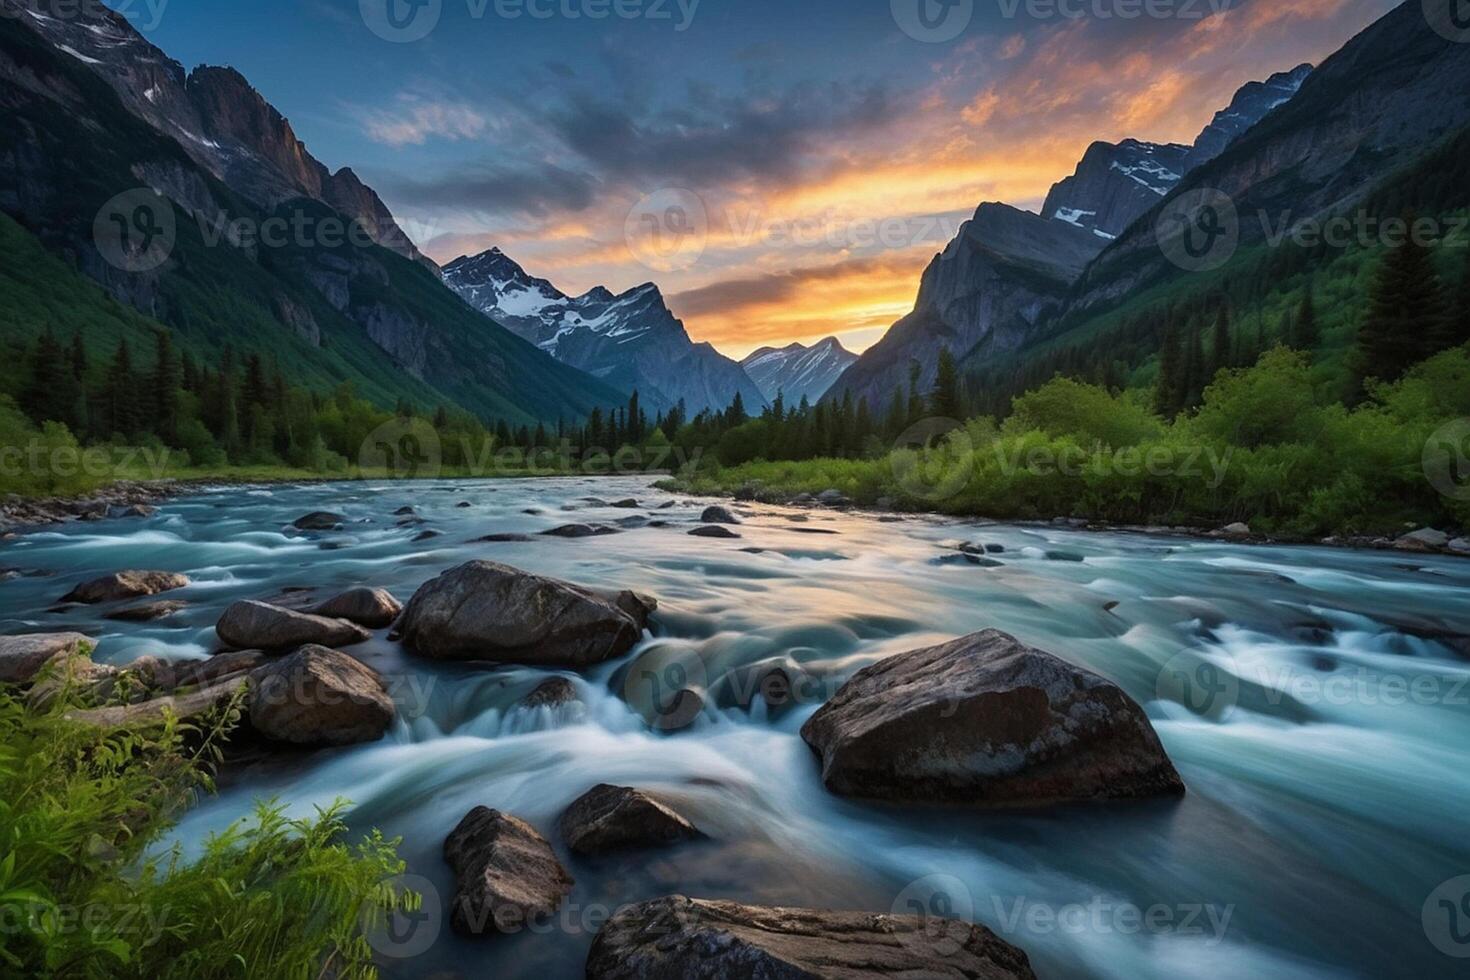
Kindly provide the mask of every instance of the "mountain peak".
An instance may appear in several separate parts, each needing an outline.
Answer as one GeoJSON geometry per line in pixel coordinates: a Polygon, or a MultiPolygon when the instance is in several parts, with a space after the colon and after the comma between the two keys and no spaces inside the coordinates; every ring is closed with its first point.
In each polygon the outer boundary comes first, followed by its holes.
{"type": "Polygon", "coordinates": [[[846,350],[835,336],[826,338],[810,346],[795,341],[782,348],[764,347],[751,353],[741,363],[766,398],[773,401],[780,394],[789,405],[798,403],[804,398],[815,404],[836,383],[846,369],[857,360],[857,356],[846,350]]]}

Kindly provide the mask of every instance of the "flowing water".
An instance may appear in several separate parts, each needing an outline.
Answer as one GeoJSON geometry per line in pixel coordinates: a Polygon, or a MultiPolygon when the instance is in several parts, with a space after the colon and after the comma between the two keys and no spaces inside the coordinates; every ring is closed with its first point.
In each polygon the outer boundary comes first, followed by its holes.
{"type": "Polygon", "coordinates": [[[758,903],[906,912],[925,907],[979,921],[1028,951],[1041,977],[1178,978],[1449,976],[1461,966],[1468,890],[1435,889],[1470,870],[1470,663],[1437,637],[1470,635],[1470,562],[1392,554],[1272,547],[923,518],[902,520],[750,505],[738,541],[687,536],[705,503],[672,498],[631,477],[614,479],[223,488],[176,500],[147,520],[97,522],[37,532],[0,546],[0,564],[27,573],[0,586],[0,632],[76,629],[100,638],[98,659],[120,665],[146,653],[200,659],[215,650],[212,625],[228,602],[306,587],[384,586],[405,601],[422,582],[463,561],[482,557],[593,586],[637,589],[661,601],[653,632],[631,656],[574,678],[582,705],[527,711],[516,702],[550,674],[532,669],[431,665],[411,658],[383,635],[351,651],[388,678],[401,718],[380,744],[275,757],[239,768],[177,828],[186,850],[248,813],[255,799],[277,796],[296,815],[345,797],[355,831],[376,826],[397,837],[431,915],[413,935],[380,942],[388,976],[577,977],[596,926],[619,904],[675,893],[758,903]],[[878,658],[993,626],[1111,678],[1145,706],[1190,789],[1183,801],[995,813],[858,804],[828,795],[798,728],[845,677],[878,658]],[[533,933],[476,941],[457,939],[434,912],[453,892],[441,842],[470,808],[482,804],[519,814],[556,842],[556,816],[597,782],[636,786],[666,797],[711,839],[665,851],[566,862],[578,883],[558,921],[533,933]],[[46,611],[79,580],[128,567],[188,573],[188,612],[151,625],[111,624],[91,610],[46,611]],[[469,545],[487,533],[537,531],[571,521],[640,523],[642,518],[671,524],[589,539],[469,545]],[[796,705],[766,703],[742,668],[779,663],[812,679],[796,705]],[[679,700],[676,718],[652,714],[644,685],[672,679],[704,697],[679,700]],[[341,511],[351,523],[337,534],[301,535],[289,523],[316,509],[341,511]],[[984,568],[958,554],[960,543],[1001,546],[984,568]],[[640,499],[640,510],[608,509],[586,497],[640,499]],[[411,504],[426,524],[399,527],[394,510],[411,504]]]}

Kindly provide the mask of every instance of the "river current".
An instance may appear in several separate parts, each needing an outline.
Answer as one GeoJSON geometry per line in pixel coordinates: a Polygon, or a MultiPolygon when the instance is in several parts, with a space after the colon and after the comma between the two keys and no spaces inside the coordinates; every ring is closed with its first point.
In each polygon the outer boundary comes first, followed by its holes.
{"type": "Polygon", "coordinates": [[[411,938],[380,939],[386,976],[545,978],[578,976],[595,928],[620,904],[671,894],[796,906],[907,912],[924,907],[980,922],[1028,952],[1040,977],[1179,978],[1453,976],[1469,962],[1470,922],[1470,838],[1470,562],[1438,557],[1291,547],[1254,547],[1196,539],[743,505],[738,541],[689,537],[706,502],[667,495],[640,478],[317,485],[209,489],[165,504],[154,517],[37,530],[0,546],[0,565],[23,573],[0,586],[0,632],[76,629],[99,639],[98,660],[120,666],[144,654],[203,659],[217,649],[212,626],[229,602],[303,588],[385,587],[405,603],[419,585],[456,564],[481,557],[598,588],[632,588],[660,600],[652,634],[628,657],[573,678],[581,705],[526,710],[516,705],[549,671],[431,664],[410,657],[382,634],[350,651],[386,676],[400,717],[384,741],[356,748],[274,756],[235,767],[174,831],[186,853],[272,796],[296,815],[347,798],[352,828],[398,836],[428,914],[411,938]],[[798,729],[845,677],[880,658],[993,626],[1116,681],[1145,707],[1190,790],[1182,801],[994,813],[853,803],[828,794],[798,729]],[[521,935],[474,941],[457,938],[438,914],[454,890],[441,843],[470,808],[484,804],[526,818],[555,844],[578,884],[555,924],[521,935]],[[591,860],[572,859],[556,836],[557,815],[584,791],[601,782],[644,788],[670,801],[710,837],[676,849],[591,860]],[[50,610],[78,581],[126,568],[177,571],[191,576],[187,611],[150,625],[107,622],[98,610],[50,610]],[[793,705],[771,705],[741,682],[741,667],[769,662],[798,667],[817,682],[793,705]],[[637,678],[671,676],[703,696],[678,718],[650,717],[637,678]],[[483,535],[622,521],[627,527],[615,536],[469,544],[483,535]],[[343,532],[304,535],[290,522],[315,509],[347,515],[343,532]],[[992,549],[978,564],[958,551],[963,543],[992,549]],[[413,506],[423,523],[399,524],[401,507],[413,506]],[[634,511],[602,503],[637,498],[634,511]]]}

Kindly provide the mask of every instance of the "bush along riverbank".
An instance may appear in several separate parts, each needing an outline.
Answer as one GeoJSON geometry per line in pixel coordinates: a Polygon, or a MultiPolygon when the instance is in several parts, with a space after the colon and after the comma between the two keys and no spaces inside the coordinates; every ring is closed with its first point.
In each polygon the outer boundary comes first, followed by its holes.
{"type": "Polygon", "coordinates": [[[1396,384],[1373,388],[1372,399],[1350,409],[1314,392],[1307,355],[1278,347],[1251,368],[1222,372],[1205,391],[1200,409],[1166,422],[1139,392],[1118,392],[1060,377],[1017,399],[1004,424],[984,418],[964,423],[922,420],[885,455],[721,465],[715,454],[660,485],[665,489],[699,495],[733,496],[770,503],[842,503],[882,509],[990,518],[1214,532],[1245,540],[1270,539],[1470,554],[1470,471],[1464,463],[1465,439],[1470,436],[1470,355],[1460,348],[1422,363],[1396,384]]]}
{"type": "Polygon", "coordinates": [[[251,976],[369,978],[377,976],[364,928],[417,900],[391,883],[404,870],[393,843],[375,833],[349,844],[340,805],[296,821],[273,804],[261,803],[253,819],[209,840],[195,858],[155,847],[200,793],[208,793],[227,738],[242,718],[243,694],[223,699],[211,710],[182,721],[172,710],[124,728],[79,721],[79,713],[123,710],[148,681],[138,672],[119,672],[93,664],[82,638],[51,650],[13,637],[0,662],[0,859],[0,970],[14,976],[180,978],[251,976]],[[24,641],[36,649],[11,649],[24,641]]]}

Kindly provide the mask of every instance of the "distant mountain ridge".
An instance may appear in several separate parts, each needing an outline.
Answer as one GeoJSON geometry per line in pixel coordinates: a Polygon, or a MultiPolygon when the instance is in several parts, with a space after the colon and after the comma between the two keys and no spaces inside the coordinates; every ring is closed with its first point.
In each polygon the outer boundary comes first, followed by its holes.
{"type": "Polygon", "coordinates": [[[821,399],[849,366],[857,361],[858,356],[846,349],[836,337],[829,337],[810,346],[794,343],[782,348],[763,347],[753,352],[739,363],[769,401],[774,402],[779,395],[788,406],[797,406],[804,399],[814,404],[821,399]]]}
{"type": "MultiPolygon", "coordinates": [[[[176,345],[206,364],[217,364],[227,349],[278,362],[286,379],[324,391],[350,381],[361,395],[388,407],[403,401],[427,409],[440,404],[516,425],[578,419],[626,400],[627,392],[562,364],[468,307],[406,240],[391,242],[401,231],[373,192],[345,170],[330,175],[290,132],[289,124],[231,69],[201,69],[188,77],[123,19],[100,5],[61,0],[0,0],[0,208],[49,251],[106,289],[113,299],[172,329],[176,345]],[[108,257],[95,230],[117,194],[139,193],[177,228],[161,265],[137,270],[108,257]],[[341,228],[355,217],[376,230],[383,245],[310,234],[269,245],[209,233],[236,220],[259,229],[267,220],[301,221],[309,229],[341,228]]],[[[45,329],[42,322],[15,322],[9,329],[22,343],[45,329]]]]}
{"type": "Polygon", "coordinates": [[[533,276],[497,247],[474,256],[462,256],[444,267],[444,281],[470,305],[559,360],[623,389],[638,391],[645,407],[664,412],[682,403],[690,416],[705,410],[724,411],[738,394],[749,411],[763,408],[768,400],[740,365],[706,343],[694,344],[681,322],[671,313],[657,285],[646,283],[616,295],[601,285],[573,298],[545,279],[533,276]]]}
{"type": "Polygon", "coordinates": [[[1071,289],[1093,260],[1184,182],[1191,170],[1216,157],[1228,142],[1290,98],[1312,71],[1306,65],[1239,88],[1227,109],[1218,112],[1194,147],[1127,139],[1116,144],[1099,141],[1091,144],[1073,174],[1053,185],[1039,215],[994,202],[983,204],[923,274],[914,311],[898,322],[847,371],[826,397],[835,400],[849,391],[876,409],[907,389],[911,365],[918,364],[920,384],[927,390],[934,382],[940,350],[947,348],[958,358],[972,360],[1022,349],[1067,302],[1071,289]]]}

